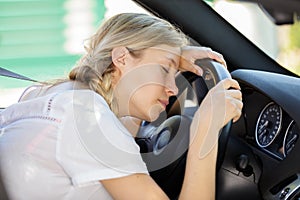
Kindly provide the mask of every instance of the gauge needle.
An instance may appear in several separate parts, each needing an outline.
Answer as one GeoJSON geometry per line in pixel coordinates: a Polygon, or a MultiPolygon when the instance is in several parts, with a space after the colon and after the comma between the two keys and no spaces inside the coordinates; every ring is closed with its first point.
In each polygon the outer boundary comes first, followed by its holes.
{"type": "MultiPolygon", "coordinates": [[[[262,130],[264,131],[260,132],[259,137],[260,139],[265,138],[266,137],[265,132],[266,134],[266,130],[262,130]]],[[[265,139],[263,139],[263,140],[264,140],[265,139]]]]}
{"type": "Polygon", "coordinates": [[[268,126],[269,122],[270,121],[266,121],[263,125],[260,126],[259,131],[261,133],[263,129],[264,129],[268,126]]]}
{"type": "Polygon", "coordinates": [[[294,136],[290,139],[286,145],[286,147],[290,148],[288,147],[292,146],[290,145],[294,143],[298,136],[296,135],[292,135],[294,136]]]}

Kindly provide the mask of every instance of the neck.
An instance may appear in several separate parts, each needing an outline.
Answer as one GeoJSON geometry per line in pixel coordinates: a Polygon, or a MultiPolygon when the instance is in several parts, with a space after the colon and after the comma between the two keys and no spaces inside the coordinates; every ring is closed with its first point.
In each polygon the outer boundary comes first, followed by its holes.
{"type": "Polygon", "coordinates": [[[132,135],[134,137],[135,137],[140,127],[141,121],[143,120],[140,120],[140,119],[128,116],[123,117],[119,118],[119,119],[121,122],[128,130],[132,135]]]}

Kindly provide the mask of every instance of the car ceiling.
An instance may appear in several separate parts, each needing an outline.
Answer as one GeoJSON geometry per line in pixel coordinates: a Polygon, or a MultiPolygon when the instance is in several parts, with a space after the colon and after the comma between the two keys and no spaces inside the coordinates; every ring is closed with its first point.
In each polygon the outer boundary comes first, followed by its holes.
{"type": "Polygon", "coordinates": [[[278,25],[288,24],[292,24],[296,21],[295,19],[300,17],[300,1],[290,0],[272,0],[271,4],[270,1],[266,0],[248,0],[254,2],[259,3],[259,4],[263,11],[267,12],[267,14],[274,23],[278,25]]]}

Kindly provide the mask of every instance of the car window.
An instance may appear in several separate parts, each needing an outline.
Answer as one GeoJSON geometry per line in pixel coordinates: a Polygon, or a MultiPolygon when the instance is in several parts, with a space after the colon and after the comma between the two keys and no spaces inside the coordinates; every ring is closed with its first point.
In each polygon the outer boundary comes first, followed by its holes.
{"type": "MultiPolygon", "coordinates": [[[[84,51],[83,46],[84,40],[90,36],[102,20],[118,13],[125,12],[147,12],[131,0],[88,0],[84,1],[70,0],[39,0],[35,1],[25,0],[20,1],[1,1],[0,4],[0,51],[1,55],[0,60],[0,66],[15,72],[37,80],[44,80],[58,78],[65,76],[79,58],[84,51]]],[[[258,6],[252,3],[243,1],[207,0],[206,2],[237,29],[271,57],[276,60],[283,66],[295,73],[300,74],[300,52],[300,23],[298,22],[293,25],[276,26],[261,10],[258,6]]],[[[0,76],[0,108],[6,107],[11,104],[16,102],[24,89],[33,83],[0,76]]]]}
{"type": "MultiPolygon", "coordinates": [[[[65,77],[69,71],[80,57],[84,51],[83,43],[95,30],[98,25],[106,18],[121,12],[145,12],[143,8],[138,7],[132,0],[87,0],[83,1],[73,0],[23,0],[21,1],[0,1],[0,25],[0,66],[11,71],[21,74],[33,79],[41,81],[65,77]]],[[[33,83],[16,79],[0,76],[0,108],[7,107],[13,103],[17,102],[24,89],[33,83]]]]}
{"type": "Polygon", "coordinates": [[[207,3],[213,8],[226,20],[268,55],[284,67],[300,76],[300,33],[300,22],[296,21],[294,24],[282,25],[275,25],[270,17],[255,3],[244,1],[211,0],[207,3]]]}
{"type": "MultiPolygon", "coordinates": [[[[58,78],[66,75],[66,72],[70,70],[82,51],[82,40],[90,35],[97,23],[103,19],[105,9],[104,0],[88,0],[84,1],[64,0],[38,0],[34,1],[28,0],[20,1],[0,1],[0,55],[0,66],[11,71],[15,72],[39,81],[58,78]]],[[[17,101],[24,88],[32,84],[31,82],[14,79],[0,76],[0,107],[5,107],[17,101]]]]}

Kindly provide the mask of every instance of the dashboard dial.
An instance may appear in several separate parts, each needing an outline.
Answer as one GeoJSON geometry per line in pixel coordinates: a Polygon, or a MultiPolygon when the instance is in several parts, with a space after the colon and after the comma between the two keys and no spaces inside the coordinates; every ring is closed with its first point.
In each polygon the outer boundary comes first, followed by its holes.
{"type": "Polygon", "coordinates": [[[261,147],[266,147],[270,145],[274,140],[279,132],[281,128],[282,120],[282,111],[281,107],[273,102],[271,102],[265,106],[261,112],[257,121],[255,132],[255,136],[257,144],[261,147]]]}
{"type": "Polygon", "coordinates": [[[289,124],[289,125],[286,131],[284,138],[283,144],[284,156],[286,157],[293,148],[294,147],[297,140],[299,136],[300,132],[299,128],[296,124],[294,120],[289,124]]]}

